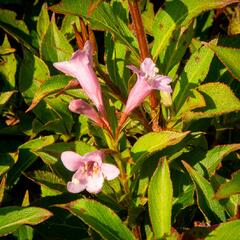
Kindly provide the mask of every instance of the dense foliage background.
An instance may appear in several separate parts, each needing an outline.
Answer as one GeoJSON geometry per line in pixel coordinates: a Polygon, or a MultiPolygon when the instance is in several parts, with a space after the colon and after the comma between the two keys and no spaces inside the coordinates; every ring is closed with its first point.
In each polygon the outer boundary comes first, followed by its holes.
{"type": "Polygon", "coordinates": [[[139,1],[141,16],[145,32],[137,32],[129,6],[138,1],[114,0],[74,0],[48,1],[0,0],[0,8],[0,170],[0,236],[4,239],[106,239],[240,239],[239,201],[240,185],[240,100],[240,2],[236,0],[187,0],[157,1],[143,0],[139,1]],[[67,61],[79,47],[79,37],[85,42],[88,37],[95,44],[94,67],[102,88],[106,110],[113,137],[86,117],[72,113],[67,109],[71,99],[89,99],[73,79],[52,67],[54,62],[67,61]],[[66,184],[71,178],[71,173],[65,169],[60,159],[61,152],[72,150],[82,155],[100,148],[109,153],[105,161],[120,164],[126,177],[105,182],[100,194],[91,194],[85,191],[78,194],[67,193],[66,184]],[[142,105],[130,115],[116,140],[114,136],[130,90],[135,83],[136,77],[126,66],[131,63],[138,67],[143,59],[143,45],[139,44],[139,34],[146,34],[150,54],[161,74],[171,76],[173,93],[156,92],[146,99],[142,105]]]}

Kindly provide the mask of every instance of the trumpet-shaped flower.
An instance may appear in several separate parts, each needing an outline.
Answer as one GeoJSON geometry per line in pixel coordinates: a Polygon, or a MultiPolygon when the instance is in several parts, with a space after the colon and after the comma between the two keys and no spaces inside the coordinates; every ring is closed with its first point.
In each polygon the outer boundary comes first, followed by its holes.
{"type": "Polygon", "coordinates": [[[90,41],[86,41],[83,50],[78,50],[74,52],[70,60],[71,61],[58,62],[53,64],[55,68],[56,68],[66,74],[75,77],[79,82],[81,86],[84,91],[93,102],[96,106],[98,110],[103,116],[105,115],[105,111],[103,103],[102,94],[99,82],[95,73],[93,69],[93,63],[92,56],[93,52],[92,47],[90,41]]]}
{"type": "Polygon", "coordinates": [[[141,64],[140,69],[139,69],[132,65],[130,65],[127,67],[133,71],[133,72],[137,74],[137,80],[130,92],[128,98],[124,112],[127,115],[144,101],[144,98],[148,96],[154,89],[160,90],[171,93],[172,91],[171,86],[168,84],[171,82],[171,78],[167,76],[156,74],[158,73],[158,69],[150,58],[145,58],[143,62],[141,64]]]}
{"type": "Polygon", "coordinates": [[[69,110],[75,113],[87,115],[86,116],[95,122],[98,126],[103,127],[103,123],[102,120],[99,115],[95,110],[94,108],[89,105],[89,104],[84,101],[80,99],[76,100],[74,100],[70,102],[69,106],[69,110]]]}
{"type": "Polygon", "coordinates": [[[65,167],[69,170],[75,172],[70,182],[68,182],[67,187],[68,191],[74,193],[78,193],[86,189],[90,193],[99,193],[101,190],[103,185],[104,179],[111,180],[115,178],[119,175],[119,169],[115,165],[102,162],[104,155],[102,151],[96,150],[98,151],[91,152],[82,156],[74,152],[70,151],[66,151],[61,154],[61,159],[65,167]]]}

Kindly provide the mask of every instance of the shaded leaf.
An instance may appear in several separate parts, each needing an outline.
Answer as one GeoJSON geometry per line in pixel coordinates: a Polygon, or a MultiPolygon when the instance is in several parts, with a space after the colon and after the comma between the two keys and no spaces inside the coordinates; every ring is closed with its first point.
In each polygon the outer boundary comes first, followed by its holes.
{"type": "Polygon", "coordinates": [[[32,46],[32,42],[31,38],[29,34],[29,30],[27,28],[26,24],[21,20],[17,20],[16,18],[17,16],[15,12],[3,9],[0,9],[0,28],[1,28],[22,44],[26,47],[33,52],[35,52],[35,50],[32,46]]]}
{"type": "MultiPolygon", "coordinates": [[[[2,59],[0,66],[0,77],[1,91],[6,91],[13,90],[15,87],[15,76],[17,68],[17,63],[14,53],[10,53],[1,57],[2,59]]],[[[7,35],[5,35],[4,40],[2,46],[4,48],[11,48],[7,35]]]]}
{"type": "Polygon", "coordinates": [[[105,239],[116,239],[121,240],[135,239],[133,235],[129,229],[123,224],[121,220],[112,210],[105,206],[100,203],[93,200],[85,199],[80,199],[66,204],[58,205],[58,206],[66,209],[70,211],[74,215],[78,217],[97,232],[105,239]]]}
{"type": "Polygon", "coordinates": [[[238,172],[233,173],[230,181],[225,183],[221,185],[220,186],[218,190],[215,195],[216,198],[219,199],[227,198],[228,197],[235,194],[240,194],[240,171],[236,171],[238,172]]]}
{"type": "Polygon", "coordinates": [[[224,47],[222,46],[217,46],[210,43],[205,45],[210,48],[216,55],[219,59],[226,67],[234,77],[240,81],[240,70],[238,66],[240,57],[240,49],[224,47]]]}
{"type": "Polygon", "coordinates": [[[47,210],[42,208],[32,207],[23,208],[21,207],[5,207],[0,209],[0,236],[3,236],[11,233],[15,231],[21,226],[27,224],[31,225],[35,225],[38,224],[52,216],[52,213],[47,210]]]}
{"type": "Polygon", "coordinates": [[[214,192],[209,182],[195,171],[191,166],[186,163],[187,162],[182,161],[184,165],[192,179],[196,187],[197,195],[197,199],[198,205],[200,209],[207,221],[217,222],[224,221],[226,220],[225,215],[223,208],[219,202],[215,199],[213,199],[214,197],[214,192]]]}

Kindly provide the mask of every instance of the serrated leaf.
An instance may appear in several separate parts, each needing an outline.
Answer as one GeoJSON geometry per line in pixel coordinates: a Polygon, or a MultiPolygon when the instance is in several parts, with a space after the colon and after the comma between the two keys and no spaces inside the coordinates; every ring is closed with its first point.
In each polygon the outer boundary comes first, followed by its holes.
{"type": "Polygon", "coordinates": [[[134,145],[131,150],[131,154],[133,158],[136,163],[133,168],[132,171],[133,172],[137,171],[141,166],[145,159],[154,153],[162,150],[168,147],[176,144],[183,140],[189,133],[190,132],[184,132],[182,133],[170,131],[163,131],[158,133],[154,132],[153,132],[146,134],[138,139],[138,140],[134,145]]]}
{"type": "Polygon", "coordinates": [[[23,20],[18,20],[16,19],[17,15],[15,12],[3,9],[0,9],[0,28],[1,28],[22,44],[26,47],[33,52],[35,52],[35,50],[32,46],[31,42],[32,42],[31,38],[29,34],[29,30],[28,30],[26,25],[23,20]]]}
{"type": "Polygon", "coordinates": [[[49,63],[49,67],[52,67],[52,63],[56,62],[65,61],[70,59],[73,52],[73,48],[61,32],[62,31],[59,31],[57,27],[54,19],[53,18],[51,22],[49,25],[46,33],[43,38],[40,50],[41,56],[43,59],[49,63]]]}
{"type": "Polygon", "coordinates": [[[210,48],[216,55],[219,59],[226,67],[231,74],[237,79],[240,81],[240,70],[238,66],[240,57],[240,49],[227,47],[221,46],[217,46],[210,43],[205,45],[210,48]]]}
{"type": "Polygon", "coordinates": [[[177,111],[180,111],[181,108],[187,98],[190,94],[191,89],[198,87],[204,80],[207,75],[212,59],[214,55],[211,50],[210,51],[207,47],[203,46],[199,51],[197,51],[193,54],[191,56],[184,68],[184,69],[179,78],[174,89],[173,95],[173,99],[174,105],[177,111]]]}
{"type": "MultiPolygon", "coordinates": [[[[2,60],[0,65],[0,69],[1,83],[3,85],[1,88],[2,91],[6,91],[13,90],[15,87],[15,76],[17,68],[17,61],[15,57],[14,53],[10,53],[10,54],[2,56],[2,60]]],[[[3,48],[11,48],[11,46],[8,40],[8,38],[6,34],[2,45],[3,48]]]]}
{"type": "Polygon", "coordinates": [[[225,183],[221,185],[220,186],[218,190],[215,195],[216,198],[219,199],[227,198],[232,195],[236,194],[240,194],[240,171],[236,171],[238,172],[233,173],[230,181],[225,183]]]}
{"type": "Polygon", "coordinates": [[[149,185],[148,196],[148,200],[149,212],[152,225],[154,234],[156,239],[160,239],[165,238],[170,235],[171,231],[171,219],[172,203],[173,191],[172,184],[170,176],[170,171],[168,165],[167,158],[161,159],[157,168],[151,180],[149,185]]]}
{"type": "Polygon", "coordinates": [[[154,42],[152,52],[153,59],[157,59],[158,55],[163,53],[166,47],[169,43],[173,33],[175,30],[182,26],[187,26],[191,20],[197,16],[204,11],[213,9],[218,8],[222,8],[228,5],[239,1],[237,0],[198,0],[194,1],[190,0],[182,0],[180,1],[166,1],[164,9],[160,9],[157,14],[155,18],[153,26],[154,42]],[[175,10],[178,9],[178,11],[175,10]]]}
{"type": "Polygon", "coordinates": [[[225,221],[226,220],[225,215],[223,208],[219,202],[215,199],[214,198],[214,192],[209,182],[196,171],[188,164],[186,162],[182,161],[184,165],[192,179],[196,187],[197,195],[197,199],[198,205],[200,209],[207,221],[211,221],[217,223],[221,221],[225,221]]]}
{"type": "Polygon", "coordinates": [[[198,171],[199,173],[203,175],[207,172],[209,175],[210,176],[214,174],[217,169],[217,168],[223,159],[232,152],[236,151],[240,149],[240,144],[230,144],[226,145],[222,145],[216,146],[207,152],[205,157],[194,166],[198,171]]]}
{"type": "Polygon", "coordinates": [[[133,240],[135,239],[133,235],[129,229],[124,225],[119,217],[109,208],[100,203],[93,200],[85,199],[80,199],[66,204],[58,205],[58,206],[66,209],[70,211],[71,213],[79,218],[101,235],[104,239],[129,240],[133,240]]]}
{"type": "Polygon", "coordinates": [[[11,233],[15,231],[21,226],[27,224],[31,225],[35,225],[38,224],[52,216],[52,213],[47,210],[42,208],[32,207],[23,208],[21,207],[5,207],[0,209],[0,236],[3,236],[11,233]]]}
{"type": "Polygon", "coordinates": [[[225,223],[220,224],[217,228],[210,233],[209,234],[205,239],[206,240],[225,240],[231,238],[231,240],[239,240],[240,238],[240,230],[239,232],[240,226],[240,220],[234,220],[236,221],[232,221],[225,223]]]}
{"type": "Polygon", "coordinates": [[[187,112],[184,116],[184,121],[196,120],[198,119],[205,118],[209,118],[236,111],[240,111],[240,100],[235,96],[230,88],[226,85],[222,83],[208,83],[200,86],[197,89],[203,96],[206,102],[206,107],[199,109],[199,111],[191,112],[193,111],[187,112]]]}

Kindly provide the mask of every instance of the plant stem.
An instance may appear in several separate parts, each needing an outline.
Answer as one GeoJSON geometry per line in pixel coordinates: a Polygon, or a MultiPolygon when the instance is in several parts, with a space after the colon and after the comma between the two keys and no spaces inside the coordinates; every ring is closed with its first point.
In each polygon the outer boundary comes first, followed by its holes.
{"type": "MultiPolygon", "coordinates": [[[[128,0],[128,2],[130,13],[132,18],[135,31],[139,46],[141,58],[141,61],[150,56],[145,31],[143,25],[142,19],[139,7],[138,0],[128,0]]],[[[156,93],[157,92],[153,91],[150,95],[151,116],[153,122],[152,127],[153,131],[159,131],[158,119],[156,111],[157,103],[156,93]]]]}

